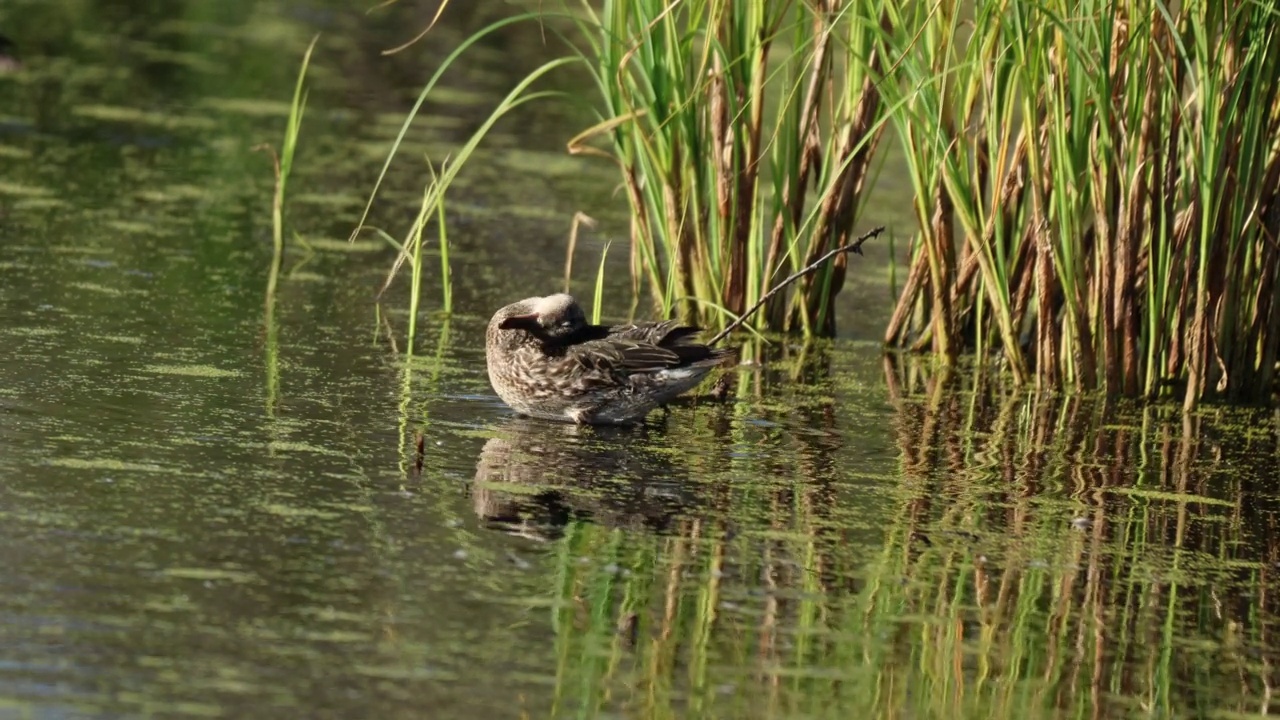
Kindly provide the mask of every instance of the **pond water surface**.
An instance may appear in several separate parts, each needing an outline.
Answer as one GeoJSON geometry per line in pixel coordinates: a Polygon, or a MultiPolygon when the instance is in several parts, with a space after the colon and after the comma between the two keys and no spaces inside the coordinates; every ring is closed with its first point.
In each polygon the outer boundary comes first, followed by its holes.
{"type": "MultiPolygon", "coordinates": [[[[442,316],[433,264],[415,342],[406,345],[405,279],[397,280],[379,312],[372,301],[394,254],[372,236],[345,243],[402,117],[439,57],[483,22],[513,11],[506,3],[460,4],[421,46],[387,58],[377,54],[421,29],[433,7],[407,1],[370,14],[341,2],[94,3],[30,0],[0,6],[0,31],[18,41],[25,67],[0,76],[0,718],[421,718],[1243,717],[1269,713],[1276,662],[1280,421],[1273,411],[1210,408],[1184,418],[1176,410],[1010,393],[988,383],[942,378],[924,362],[886,361],[877,342],[889,305],[885,249],[873,251],[842,301],[841,339],[807,348],[778,342],[765,366],[739,368],[729,401],[678,406],[638,430],[581,429],[514,418],[493,395],[484,373],[482,328],[496,306],[559,288],[569,219],[580,209],[603,220],[581,243],[579,265],[594,270],[605,242],[627,238],[608,167],[563,155],[563,143],[590,119],[542,106],[505,122],[462,178],[450,207],[455,313],[442,316]],[[291,242],[275,297],[269,299],[271,166],[259,143],[279,144],[298,61],[313,33],[320,32],[297,176],[290,181],[291,242]]],[[[533,26],[501,32],[482,45],[409,136],[373,221],[398,236],[409,226],[426,176],[421,154],[448,154],[530,66],[554,54],[533,26]]],[[[611,253],[606,316],[620,319],[630,310],[625,253],[611,253]]],[[[868,219],[910,234],[903,216],[868,219]]]]}

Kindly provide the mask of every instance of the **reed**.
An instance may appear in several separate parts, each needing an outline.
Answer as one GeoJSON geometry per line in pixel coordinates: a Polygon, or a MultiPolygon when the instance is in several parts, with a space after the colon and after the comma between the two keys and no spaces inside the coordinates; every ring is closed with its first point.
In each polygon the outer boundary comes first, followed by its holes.
{"type": "MultiPolygon", "coordinates": [[[[917,227],[900,298],[885,332],[889,345],[937,353],[947,364],[970,352],[1009,374],[1016,384],[1147,397],[1178,395],[1187,409],[1209,397],[1254,401],[1275,391],[1280,352],[1280,95],[1280,0],[1231,4],[1205,0],[1170,5],[1154,0],[1001,0],[970,5],[951,0],[923,4],[894,0],[822,0],[748,4],[709,0],[606,0],[567,6],[564,15],[531,13],[499,22],[454,51],[423,93],[470,43],[497,27],[536,16],[558,32],[567,16],[574,24],[563,35],[595,83],[599,121],[569,141],[569,152],[602,156],[616,164],[631,213],[630,254],[633,292],[649,291],[662,315],[678,314],[723,328],[765,297],[778,280],[851,240],[872,175],[872,159],[886,127],[893,127],[905,154],[917,227]]],[[[835,331],[834,300],[846,281],[847,257],[839,253],[833,263],[765,303],[748,327],[828,336],[835,331]]],[[[473,144],[440,175],[437,198],[473,144]]],[[[566,58],[534,71],[532,78],[576,59],[566,58]]]]}
{"type": "Polygon", "coordinates": [[[409,311],[406,352],[411,358],[421,303],[421,286],[424,268],[424,233],[434,214],[441,260],[442,310],[446,315],[452,312],[452,294],[450,270],[448,259],[448,238],[444,195],[440,188],[440,179],[433,166],[429,166],[431,181],[424,190],[422,201],[417,217],[411,227],[409,240],[403,245],[380,229],[376,230],[381,236],[400,251],[379,293],[379,298],[391,284],[400,266],[407,261],[410,266],[409,311]]]}
{"type": "Polygon", "coordinates": [[[606,243],[602,250],[600,261],[597,270],[594,291],[591,324],[599,324],[600,322],[602,311],[605,280],[605,265],[610,245],[606,243]]]}
{"type": "MultiPolygon", "coordinates": [[[[272,207],[272,217],[274,258],[273,263],[277,273],[283,260],[284,246],[284,231],[283,226],[286,189],[293,165],[308,94],[305,88],[305,79],[311,56],[320,36],[314,36],[304,54],[297,78],[280,152],[277,156],[268,144],[262,147],[272,153],[274,166],[275,184],[272,207]]],[[[274,287],[274,273],[272,281],[274,287]]]]}
{"type": "MultiPolygon", "coordinates": [[[[775,279],[803,267],[832,248],[849,243],[857,221],[871,157],[883,130],[883,106],[873,77],[882,70],[882,57],[874,44],[879,30],[858,18],[854,3],[832,0],[813,2],[730,3],[719,0],[605,0],[599,4],[583,2],[573,13],[578,31],[570,40],[591,72],[599,97],[599,122],[569,141],[570,152],[602,155],[617,163],[631,212],[631,266],[634,291],[647,286],[662,314],[698,315],[704,324],[722,324],[741,314],[771,288],[775,279]]],[[[826,335],[834,333],[834,300],[844,283],[847,258],[840,254],[831,265],[775,299],[753,321],[754,327],[826,335]]]]}
{"type": "Polygon", "coordinates": [[[312,40],[304,54],[296,82],[280,153],[277,155],[269,145],[261,146],[272,155],[275,184],[272,206],[273,254],[269,268],[264,303],[264,347],[266,374],[265,405],[267,415],[273,417],[279,394],[279,324],[275,314],[279,278],[284,263],[285,247],[283,223],[287,181],[290,176],[296,150],[307,98],[305,79],[311,56],[318,39],[318,34],[312,40]]]}
{"type": "Polygon", "coordinates": [[[1066,0],[987,2],[974,6],[947,0],[934,4],[888,3],[889,23],[879,45],[894,62],[882,81],[914,187],[918,230],[903,292],[885,337],[889,343],[955,359],[962,351],[997,357],[1016,382],[1143,397],[1177,394],[1188,408],[1208,397],[1253,400],[1273,393],[1280,342],[1280,247],[1275,240],[1280,229],[1280,102],[1280,6],[1273,0],[1250,3],[1066,0]]]}
{"type": "MultiPolygon", "coordinates": [[[[403,241],[378,228],[372,228],[398,251],[379,294],[385,292],[406,262],[410,265],[412,277],[410,335],[411,344],[420,302],[419,287],[423,270],[424,234],[434,220],[440,249],[442,284],[442,310],[447,313],[452,311],[452,293],[445,205],[447,191],[458,174],[471,158],[484,138],[503,117],[525,103],[556,95],[555,91],[533,91],[530,87],[545,75],[576,60],[569,57],[547,62],[531,71],[498,103],[490,114],[455,152],[437,163],[427,157],[430,181],[425,185],[418,213],[408,229],[403,241]]],[[[444,75],[467,50],[485,37],[506,26],[536,17],[530,13],[497,21],[470,36],[445,58],[419,94],[413,106],[407,114],[394,141],[350,239],[354,240],[366,226],[374,202],[391,165],[423,104],[444,75]]]]}

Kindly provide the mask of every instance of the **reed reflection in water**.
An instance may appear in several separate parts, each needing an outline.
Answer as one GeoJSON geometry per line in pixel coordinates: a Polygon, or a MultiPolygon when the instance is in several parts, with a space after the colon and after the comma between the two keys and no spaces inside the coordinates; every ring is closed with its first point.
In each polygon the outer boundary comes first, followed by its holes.
{"type": "Polygon", "coordinates": [[[476,513],[508,527],[539,528],[559,566],[546,595],[558,658],[555,694],[551,717],[617,712],[640,717],[848,717],[851,712],[889,717],[1015,717],[1228,716],[1269,712],[1275,673],[1276,574],[1280,570],[1275,483],[1280,450],[1280,420],[1273,411],[1208,409],[1187,417],[1174,407],[1112,406],[1090,399],[1002,393],[1000,386],[919,374],[918,368],[886,366],[899,457],[886,502],[862,503],[866,468],[842,461],[850,449],[816,429],[840,413],[807,412],[811,433],[827,445],[805,445],[788,432],[760,432],[750,470],[718,449],[743,442],[741,423],[725,417],[697,437],[644,433],[627,436],[514,420],[484,446],[473,489],[476,513]],[[701,456],[684,446],[702,444],[701,456]]]}

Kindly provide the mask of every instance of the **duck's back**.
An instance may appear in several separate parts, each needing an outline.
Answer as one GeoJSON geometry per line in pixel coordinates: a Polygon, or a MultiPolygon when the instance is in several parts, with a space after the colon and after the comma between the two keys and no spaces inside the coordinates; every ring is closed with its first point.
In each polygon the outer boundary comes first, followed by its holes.
{"type": "Polygon", "coordinates": [[[713,348],[692,339],[700,330],[671,320],[614,326],[587,326],[561,343],[546,346],[536,355],[528,354],[522,359],[540,401],[526,404],[522,410],[530,415],[583,422],[608,423],[631,422],[641,419],[651,410],[697,385],[711,369],[729,359],[734,351],[713,348]]]}

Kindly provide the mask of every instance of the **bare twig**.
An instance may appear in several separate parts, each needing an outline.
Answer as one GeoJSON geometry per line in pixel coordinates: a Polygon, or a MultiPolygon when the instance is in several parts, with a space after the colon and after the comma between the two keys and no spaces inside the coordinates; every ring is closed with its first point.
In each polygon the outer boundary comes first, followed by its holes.
{"type": "Polygon", "coordinates": [[[769,301],[775,295],[797,280],[815,271],[832,258],[841,253],[853,252],[862,255],[861,247],[868,240],[878,236],[884,231],[885,227],[879,226],[864,234],[853,242],[829,251],[802,269],[787,277],[771,289],[752,306],[710,340],[707,345],[713,345],[723,339],[740,326],[769,301]]]}
{"type": "MultiPolygon", "coordinates": [[[[381,55],[388,56],[403,51],[426,36],[437,23],[443,14],[448,4],[448,0],[443,0],[437,10],[434,16],[426,28],[422,30],[419,34],[410,40],[400,45],[390,49],[382,51],[381,55]]],[[[388,0],[373,8],[371,8],[369,12],[373,11],[390,4],[392,0],[388,0]]]]}
{"type": "Polygon", "coordinates": [[[596,226],[596,220],[578,210],[573,216],[570,230],[568,247],[566,254],[564,277],[564,293],[570,292],[570,283],[572,272],[573,259],[576,247],[580,225],[593,230],[596,226]]]}

